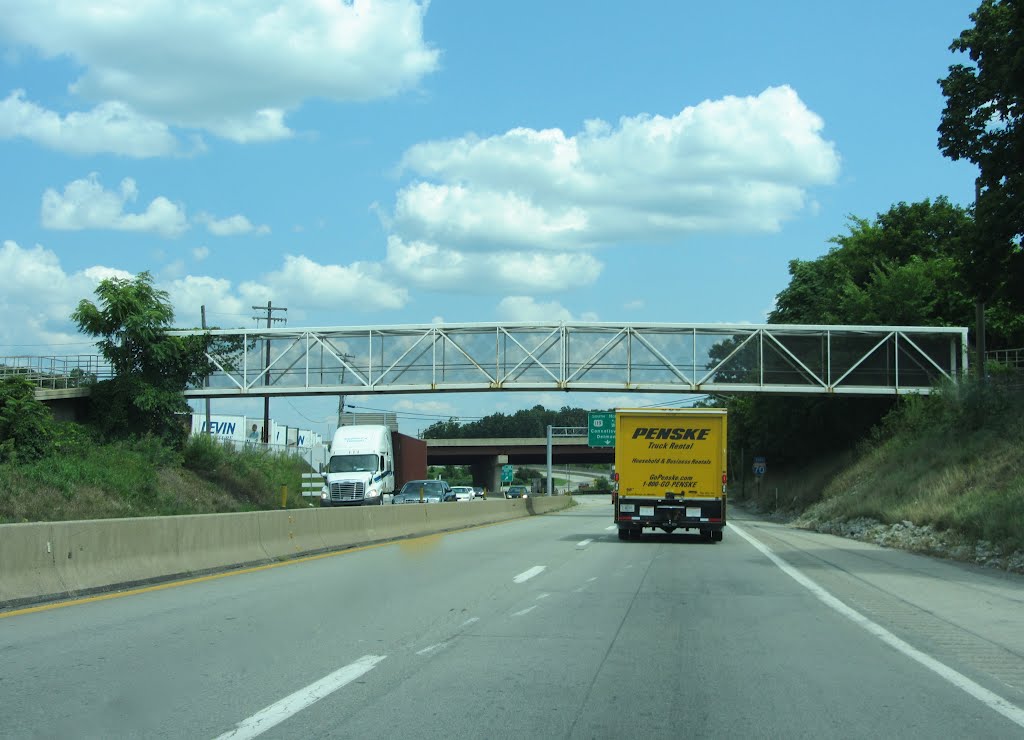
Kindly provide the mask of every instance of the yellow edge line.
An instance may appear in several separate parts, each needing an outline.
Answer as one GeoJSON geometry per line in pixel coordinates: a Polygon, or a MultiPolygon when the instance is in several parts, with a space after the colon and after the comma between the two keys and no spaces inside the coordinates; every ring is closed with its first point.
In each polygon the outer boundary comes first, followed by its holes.
{"type": "Polygon", "coordinates": [[[171,581],[150,586],[49,603],[41,605],[0,612],[0,619],[58,609],[81,604],[86,604],[168,589],[276,568],[401,543],[414,541],[451,533],[465,531],[518,521],[524,517],[517,517],[513,519],[470,526],[456,530],[442,531],[410,538],[403,538],[353,547],[256,566],[226,571],[187,579],[171,581]]]}

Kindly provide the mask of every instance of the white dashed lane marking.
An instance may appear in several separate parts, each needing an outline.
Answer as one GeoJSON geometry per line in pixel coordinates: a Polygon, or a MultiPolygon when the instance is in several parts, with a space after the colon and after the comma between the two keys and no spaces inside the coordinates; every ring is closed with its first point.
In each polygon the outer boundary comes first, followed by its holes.
{"type": "Polygon", "coordinates": [[[515,583],[522,583],[534,577],[542,572],[546,569],[546,566],[535,566],[517,575],[513,579],[515,583]]]}
{"type": "Polygon", "coordinates": [[[216,740],[247,740],[258,736],[370,671],[387,656],[366,655],[354,662],[341,668],[300,690],[267,707],[237,724],[234,729],[219,736],[216,740]]]}

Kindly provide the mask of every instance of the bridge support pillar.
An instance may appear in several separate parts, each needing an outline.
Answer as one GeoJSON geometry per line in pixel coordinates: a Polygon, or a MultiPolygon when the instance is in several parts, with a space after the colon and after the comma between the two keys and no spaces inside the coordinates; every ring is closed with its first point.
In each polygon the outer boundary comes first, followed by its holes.
{"type": "Polygon", "coordinates": [[[485,487],[489,496],[501,490],[501,470],[503,465],[508,463],[508,455],[495,455],[473,464],[470,467],[474,485],[485,487]]]}

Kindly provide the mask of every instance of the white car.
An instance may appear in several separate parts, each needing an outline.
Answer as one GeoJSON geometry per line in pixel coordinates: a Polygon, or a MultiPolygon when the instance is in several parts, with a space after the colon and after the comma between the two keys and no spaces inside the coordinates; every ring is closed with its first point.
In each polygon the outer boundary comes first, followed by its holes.
{"type": "Polygon", "coordinates": [[[474,490],[472,486],[452,486],[451,490],[456,496],[456,500],[461,502],[464,501],[470,501],[474,498],[475,494],[474,490]]]}

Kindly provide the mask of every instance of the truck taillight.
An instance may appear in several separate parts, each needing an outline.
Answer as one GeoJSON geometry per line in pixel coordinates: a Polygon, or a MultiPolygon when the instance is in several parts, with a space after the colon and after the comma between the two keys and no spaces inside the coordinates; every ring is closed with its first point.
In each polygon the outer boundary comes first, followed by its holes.
{"type": "Polygon", "coordinates": [[[722,477],[722,485],[726,485],[728,481],[727,478],[727,473],[723,472],[722,477]]]}
{"type": "Polygon", "coordinates": [[[619,474],[620,473],[616,472],[614,473],[613,474],[613,478],[615,482],[619,481],[619,474]]]}

